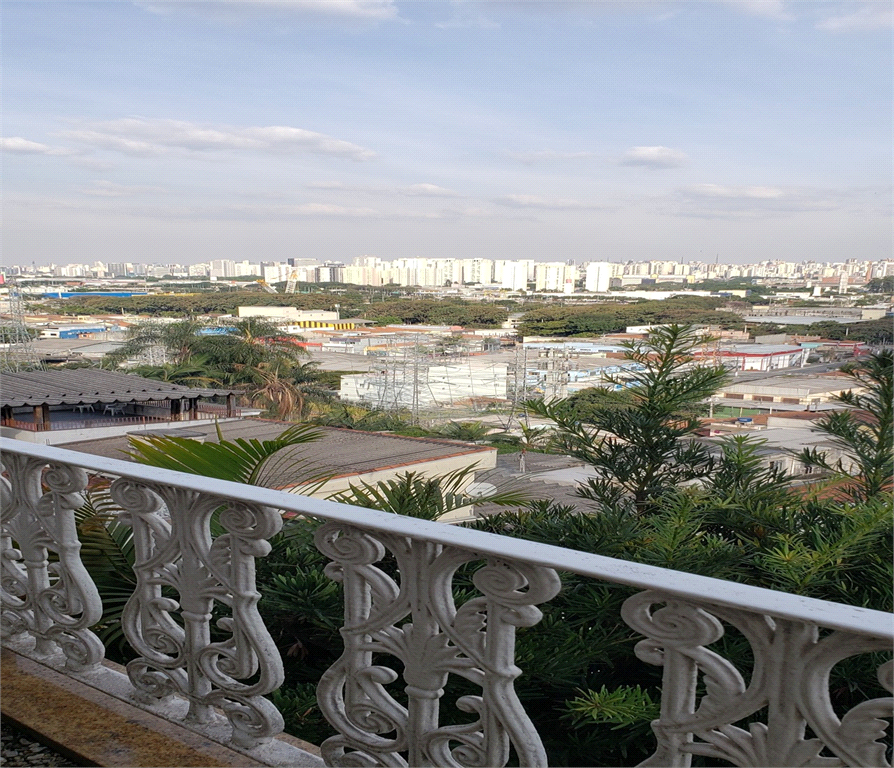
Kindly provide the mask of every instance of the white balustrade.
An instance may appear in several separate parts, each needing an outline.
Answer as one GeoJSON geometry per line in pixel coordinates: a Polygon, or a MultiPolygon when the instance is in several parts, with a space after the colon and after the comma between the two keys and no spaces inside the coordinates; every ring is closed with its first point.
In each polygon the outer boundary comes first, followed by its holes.
{"type": "MultiPolygon", "coordinates": [[[[626,600],[621,612],[627,624],[647,638],[636,645],[637,656],[645,662],[664,666],[660,720],[652,724],[659,744],[654,754],[642,766],[689,766],[692,754],[722,759],[738,766],[889,766],[882,740],[894,706],[890,696],[860,703],[839,719],[829,699],[829,676],[834,664],[857,654],[891,650],[891,636],[870,636],[837,630],[821,637],[818,625],[676,598],[665,593],[645,591],[626,600]],[[707,646],[724,636],[724,622],[739,630],[748,640],[755,657],[748,684],[740,671],[707,646]],[[766,710],[765,722],[752,722],[747,731],[733,724],[766,710]],[[695,687],[700,675],[706,692],[698,701],[695,687]],[[805,738],[807,726],[816,736],[805,738]]],[[[893,661],[880,665],[877,677],[884,688],[891,692],[893,661]]]]}
{"type": "Polygon", "coordinates": [[[190,700],[188,719],[207,723],[213,706],[219,706],[232,723],[234,743],[247,748],[257,746],[283,730],[281,713],[262,695],[277,689],[283,682],[282,660],[256,609],[260,596],[255,587],[255,558],[266,555],[271,548],[267,540],[281,529],[283,519],[275,509],[213,495],[120,477],[111,484],[110,495],[124,512],[119,518],[134,529],[136,587],[122,618],[125,636],[140,657],[127,665],[128,674],[137,692],[149,700],[177,693],[190,700]],[[219,619],[217,625],[231,635],[223,642],[211,642],[211,625],[215,600],[229,608],[230,617],[219,619]],[[214,513],[226,533],[211,539],[210,522],[214,513]],[[165,587],[177,592],[177,600],[164,595],[165,587]],[[259,679],[253,684],[239,682],[257,674],[259,679]],[[171,615],[178,612],[182,627],[171,615]]]}
{"type": "Polygon", "coordinates": [[[95,586],[79,557],[80,544],[77,536],[74,513],[85,501],[81,493],[87,486],[88,477],[84,470],[70,464],[52,463],[30,456],[4,452],[1,461],[10,479],[0,478],[0,562],[2,566],[0,602],[2,609],[2,637],[9,637],[26,631],[35,638],[37,653],[46,655],[59,645],[65,654],[67,668],[83,670],[97,667],[104,657],[104,644],[89,630],[102,616],[102,604],[95,586]],[[56,557],[55,562],[50,562],[51,551],[56,557]]]}
{"type": "MultiPolygon", "coordinates": [[[[891,649],[894,628],[887,614],[321,500],[2,439],[4,470],[2,536],[4,636],[33,635],[40,653],[59,643],[74,670],[97,664],[103,650],[88,629],[101,613],[96,591],[80,563],[73,516],[90,472],[114,478],[110,491],[135,533],[137,587],[124,615],[124,632],[139,657],[127,667],[135,699],[149,701],[173,695],[189,700],[188,718],[199,724],[221,709],[230,720],[233,742],[246,750],[260,748],[283,727],[279,713],[262,697],[282,684],[282,662],[256,609],[255,560],[270,551],[266,540],[279,530],[282,511],[313,516],[325,522],[317,532],[317,546],[331,561],[326,572],[345,586],[344,653],[318,684],[318,704],[338,734],[321,745],[327,764],[349,766],[502,766],[513,749],[521,766],[545,766],[548,756],[513,687],[523,672],[514,664],[515,630],[540,621],[539,606],[560,591],[559,570],[642,589],[623,604],[623,620],[644,637],[635,650],[644,663],[663,665],[661,717],[652,724],[658,747],[645,766],[688,766],[694,754],[743,766],[889,766],[882,741],[893,708],[890,697],[867,701],[839,714],[830,705],[829,674],[835,664],[852,656],[891,649]],[[741,671],[711,648],[730,626],[741,633],[752,647],[754,668],[741,671]],[[455,573],[470,564],[477,593],[457,607],[454,598],[455,573]],[[452,702],[444,701],[444,687],[452,674],[481,690],[452,702]],[[455,706],[471,716],[465,725],[442,725],[444,706],[455,706]],[[225,642],[210,640],[215,605],[229,614],[216,623],[229,634],[225,642]],[[211,515],[218,519],[226,533],[211,537],[211,515]],[[401,673],[379,662],[384,655],[398,660],[401,673]],[[401,677],[404,693],[397,699],[389,687],[401,677]],[[50,565],[47,551],[59,554],[50,565]]],[[[881,666],[878,680],[891,692],[893,663],[881,666]]]]}
{"type": "Polygon", "coordinates": [[[403,765],[399,752],[407,752],[409,766],[435,765],[504,766],[512,743],[523,765],[544,766],[548,760],[536,731],[513,690],[513,681],[522,671],[514,665],[515,627],[536,625],[542,615],[535,605],[549,600],[559,592],[561,583],[554,569],[479,554],[472,551],[338,523],[328,523],[317,531],[317,547],[332,560],[326,572],[345,586],[345,651],[337,663],[325,673],[318,688],[318,702],[326,718],[341,733],[323,743],[323,755],[329,765],[403,765]],[[464,696],[455,703],[462,711],[478,714],[478,719],[467,725],[439,726],[440,701],[450,674],[459,675],[482,689],[482,696],[464,696]],[[483,595],[456,608],[453,593],[453,576],[461,565],[483,559],[487,564],[473,573],[473,583],[483,595]],[[383,687],[399,677],[391,668],[373,664],[373,654],[387,654],[402,661],[407,705],[403,706],[383,687]],[[400,585],[373,564],[384,559],[387,550],[396,559],[400,585]],[[395,736],[387,739],[379,735],[393,731],[395,736]]]}

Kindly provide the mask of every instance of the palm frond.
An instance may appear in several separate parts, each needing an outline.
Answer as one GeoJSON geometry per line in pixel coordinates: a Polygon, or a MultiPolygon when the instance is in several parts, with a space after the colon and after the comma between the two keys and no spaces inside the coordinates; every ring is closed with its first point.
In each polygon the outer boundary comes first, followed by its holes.
{"type": "Polygon", "coordinates": [[[351,484],[349,490],[336,493],[328,498],[335,501],[435,521],[454,511],[476,504],[493,504],[501,506],[522,506],[531,500],[531,496],[523,491],[512,489],[477,495],[468,493],[468,486],[475,470],[475,466],[463,468],[437,477],[429,477],[417,472],[402,473],[395,479],[373,484],[367,483],[351,484]]]}
{"type": "Polygon", "coordinates": [[[155,437],[131,437],[130,442],[132,450],[127,454],[134,460],[143,464],[225,480],[250,484],[259,484],[259,478],[271,476],[266,467],[275,468],[280,478],[293,471],[296,480],[309,482],[319,479],[310,469],[307,460],[299,456],[286,461],[280,453],[284,449],[317,441],[322,437],[322,431],[310,425],[298,423],[272,440],[240,439],[229,441],[223,440],[218,426],[218,443],[200,443],[190,439],[175,436],[155,437]]]}

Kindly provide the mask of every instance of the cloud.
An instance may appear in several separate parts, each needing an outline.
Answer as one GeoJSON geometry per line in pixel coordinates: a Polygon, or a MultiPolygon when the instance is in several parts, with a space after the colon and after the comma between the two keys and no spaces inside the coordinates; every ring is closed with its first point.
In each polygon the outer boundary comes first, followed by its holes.
{"type": "Polygon", "coordinates": [[[544,162],[575,160],[584,160],[596,158],[597,154],[593,152],[584,151],[572,152],[564,152],[549,150],[541,150],[539,151],[515,152],[508,153],[508,157],[528,165],[544,162]]]}
{"type": "Polygon", "coordinates": [[[423,183],[412,185],[408,187],[397,189],[402,194],[413,196],[442,197],[457,197],[457,192],[431,184],[423,183]]]}
{"type": "Polygon", "coordinates": [[[592,209],[600,207],[594,204],[568,199],[550,199],[529,195],[511,194],[494,200],[496,204],[514,208],[527,208],[551,210],[561,210],[592,209]]]}
{"type": "Polygon", "coordinates": [[[74,154],[72,150],[61,147],[55,147],[35,142],[19,137],[10,137],[8,138],[0,138],[0,147],[5,152],[9,152],[17,154],[39,154],[53,156],[66,156],[74,154]]]}
{"type": "Polygon", "coordinates": [[[298,215],[317,215],[347,217],[367,217],[377,215],[377,211],[367,208],[352,208],[319,203],[307,203],[293,206],[286,206],[281,211],[287,215],[295,214],[298,215]]]}
{"type": "Polygon", "coordinates": [[[683,190],[686,195],[697,197],[731,198],[750,199],[778,199],[785,196],[785,192],[781,188],[756,186],[742,187],[736,187],[711,184],[694,185],[683,190]]]}
{"type": "Polygon", "coordinates": [[[852,12],[839,16],[829,17],[821,21],[815,26],[819,29],[834,31],[889,29],[894,25],[894,7],[888,2],[873,2],[862,5],[852,12]]]}
{"type": "Polygon", "coordinates": [[[204,14],[208,12],[218,16],[222,10],[273,10],[370,21],[389,20],[397,17],[397,9],[393,0],[216,0],[212,3],[202,2],[163,0],[136,0],[135,5],[155,13],[167,13],[184,9],[204,14]]]}
{"type": "Polygon", "coordinates": [[[156,192],[161,190],[157,187],[130,185],[124,185],[104,180],[96,181],[91,187],[81,188],[80,193],[93,197],[118,198],[131,196],[137,194],[148,192],[156,192]]]}
{"type": "Polygon", "coordinates": [[[336,156],[356,160],[367,160],[375,157],[375,153],[357,145],[322,134],[296,128],[280,126],[237,128],[233,127],[209,127],[181,121],[127,118],[118,120],[88,124],[83,127],[64,131],[60,134],[68,139],[95,149],[105,149],[133,155],[156,156],[179,152],[235,151],[292,154],[301,153],[336,156]]]}
{"type": "Polygon", "coordinates": [[[682,166],[686,159],[686,155],[681,151],[662,146],[641,146],[633,147],[622,157],[621,164],[631,166],[642,166],[656,168],[669,168],[682,166]]]}
{"type": "Polygon", "coordinates": [[[671,213],[707,218],[734,218],[743,219],[790,213],[834,210],[842,206],[833,200],[829,193],[814,189],[784,188],[768,186],[730,186],[714,184],[699,184],[677,190],[671,213]]]}
{"type": "Polygon", "coordinates": [[[792,20],[794,17],[786,9],[783,0],[724,0],[725,4],[734,8],[746,14],[765,18],[786,21],[792,20]]]}
{"type": "Polygon", "coordinates": [[[389,195],[398,194],[407,196],[426,197],[459,197],[460,195],[452,190],[428,183],[420,183],[407,186],[348,185],[341,182],[316,182],[305,185],[307,189],[326,191],[353,192],[374,195],[389,195]]]}

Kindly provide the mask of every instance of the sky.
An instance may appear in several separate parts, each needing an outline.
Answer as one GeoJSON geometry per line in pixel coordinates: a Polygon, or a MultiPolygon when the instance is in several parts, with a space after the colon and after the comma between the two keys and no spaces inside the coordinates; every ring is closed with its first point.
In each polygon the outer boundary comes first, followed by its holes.
{"type": "Polygon", "coordinates": [[[730,263],[892,258],[892,6],[890,2],[787,0],[508,2],[369,0],[109,0],[105,2],[4,0],[2,8],[2,257],[4,264],[130,262],[191,264],[220,258],[280,261],[290,257],[350,262],[356,256],[612,261],[657,259],[730,263]]]}

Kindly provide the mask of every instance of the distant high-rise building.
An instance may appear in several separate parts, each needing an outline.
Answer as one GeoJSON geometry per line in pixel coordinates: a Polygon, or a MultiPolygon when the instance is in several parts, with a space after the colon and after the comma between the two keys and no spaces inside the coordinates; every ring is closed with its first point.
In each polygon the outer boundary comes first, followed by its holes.
{"type": "Polygon", "coordinates": [[[108,263],[106,269],[108,275],[114,277],[123,277],[132,273],[132,265],[128,263],[108,263]]]}
{"type": "Polygon", "coordinates": [[[501,287],[511,290],[526,290],[528,285],[528,271],[526,263],[520,262],[504,261],[502,268],[502,274],[501,287]]]}
{"type": "Polygon", "coordinates": [[[587,265],[585,276],[585,290],[591,292],[606,292],[609,290],[611,277],[612,277],[613,265],[606,262],[592,262],[587,265]]]}
{"type": "Polygon", "coordinates": [[[490,259],[474,258],[461,260],[462,268],[462,280],[465,283],[478,284],[487,284],[493,281],[494,262],[490,259]]]}
{"type": "Polygon", "coordinates": [[[569,279],[573,287],[576,274],[576,270],[573,264],[552,262],[548,263],[539,263],[535,265],[535,290],[542,291],[564,291],[569,279]]]}
{"type": "Polygon", "coordinates": [[[236,266],[234,260],[210,260],[210,273],[211,277],[220,278],[225,278],[234,277],[236,274],[236,266]]]}

